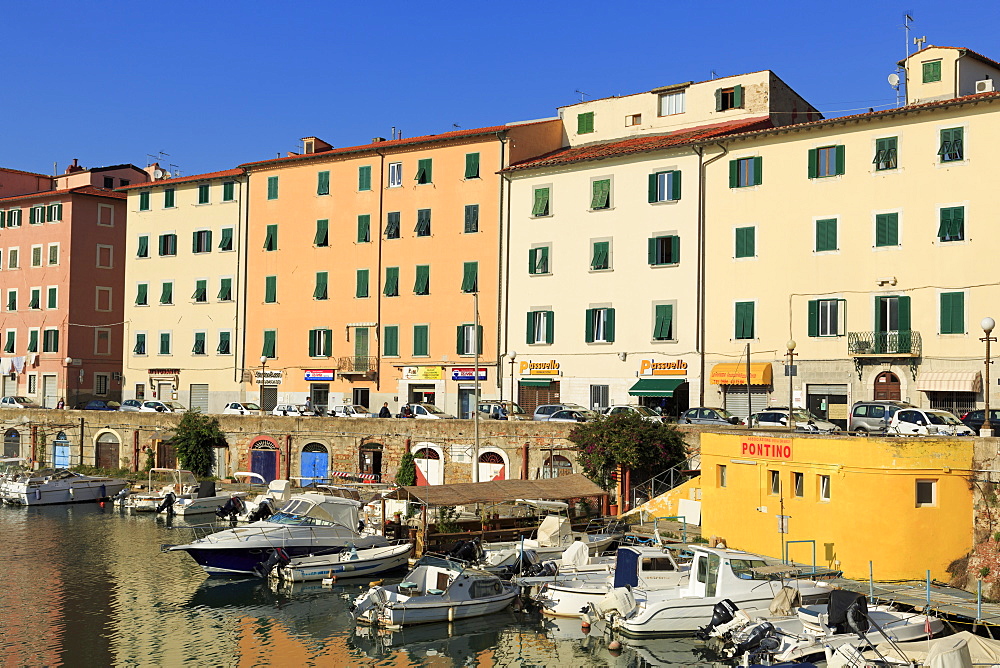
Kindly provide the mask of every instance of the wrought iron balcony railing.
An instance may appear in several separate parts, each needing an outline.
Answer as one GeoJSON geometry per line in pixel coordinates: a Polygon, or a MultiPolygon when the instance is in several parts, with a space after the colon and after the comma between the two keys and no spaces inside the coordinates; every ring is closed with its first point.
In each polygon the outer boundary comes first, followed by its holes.
{"type": "Polygon", "coordinates": [[[364,374],[375,373],[377,358],[373,356],[350,356],[348,357],[340,357],[338,363],[338,370],[340,374],[364,374]]]}
{"type": "Polygon", "coordinates": [[[913,330],[896,330],[892,331],[872,332],[848,332],[848,352],[853,357],[919,357],[921,353],[921,343],[920,332],[913,330]]]}

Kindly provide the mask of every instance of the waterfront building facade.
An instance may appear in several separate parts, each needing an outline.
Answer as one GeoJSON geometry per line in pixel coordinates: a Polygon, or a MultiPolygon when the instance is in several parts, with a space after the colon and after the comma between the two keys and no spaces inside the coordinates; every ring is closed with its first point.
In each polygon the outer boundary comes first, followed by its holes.
{"type": "Polygon", "coordinates": [[[172,400],[205,413],[220,413],[228,402],[245,400],[243,327],[244,307],[243,263],[246,214],[246,179],[242,168],[168,179],[154,164],[152,181],[125,187],[128,198],[129,228],[126,245],[124,367],[125,397],[140,400],[172,400]]]}
{"type": "Polygon", "coordinates": [[[126,215],[124,197],[112,189],[147,179],[146,172],[130,164],[86,169],[73,162],[62,175],[52,176],[0,169],[0,212],[0,276],[2,348],[0,355],[0,380],[3,396],[24,396],[39,405],[54,409],[62,400],[67,408],[94,399],[113,401],[121,398],[121,364],[126,215]]]}

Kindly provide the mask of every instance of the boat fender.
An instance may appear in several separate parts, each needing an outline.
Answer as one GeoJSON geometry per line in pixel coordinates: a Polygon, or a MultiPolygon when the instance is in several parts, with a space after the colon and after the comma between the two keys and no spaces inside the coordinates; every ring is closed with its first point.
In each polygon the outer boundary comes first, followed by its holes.
{"type": "Polygon", "coordinates": [[[75,492],[74,488],[70,486],[69,491],[69,497],[71,500],[75,498],[74,494],[75,492]]]}
{"type": "Polygon", "coordinates": [[[454,606],[450,606],[448,610],[448,619],[449,623],[454,621],[454,616],[455,610],[454,606]]]}

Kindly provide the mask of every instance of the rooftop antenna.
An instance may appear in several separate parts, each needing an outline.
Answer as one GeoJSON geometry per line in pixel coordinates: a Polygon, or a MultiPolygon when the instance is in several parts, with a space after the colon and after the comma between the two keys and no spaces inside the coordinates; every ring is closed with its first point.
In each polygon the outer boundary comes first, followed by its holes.
{"type": "Polygon", "coordinates": [[[181,172],[179,166],[176,165],[171,163],[168,167],[172,168],[172,172],[174,177],[179,177],[181,176],[181,172]]]}
{"type": "Polygon", "coordinates": [[[584,103],[584,96],[588,94],[578,90],[573,91],[580,95],[580,101],[584,103]]]}
{"type": "Polygon", "coordinates": [[[711,79],[714,80],[718,78],[718,77],[717,73],[715,69],[712,69],[711,72],[711,79]]]}
{"type": "MultiPolygon", "coordinates": [[[[908,83],[907,78],[910,40],[911,24],[914,20],[911,10],[904,13],[904,45],[905,55],[902,66],[897,65],[897,71],[889,75],[889,84],[896,90],[896,107],[902,106],[906,101],[908,96],[907,85],[908,83]]],[[[914,43],[918,43],[915,38],[914,43]]],[[[925,37],[923,41],[927,41],[925,37]]]]}

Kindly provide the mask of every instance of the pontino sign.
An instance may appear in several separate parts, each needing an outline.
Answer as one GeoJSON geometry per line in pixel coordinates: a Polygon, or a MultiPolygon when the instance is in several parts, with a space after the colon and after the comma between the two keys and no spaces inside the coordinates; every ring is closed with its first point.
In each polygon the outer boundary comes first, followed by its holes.
{"type": "Polygon", "coordinates": [[[788,438],[760,437],[755,438],[742,441],[740,453],[740,457],[754,457],[772,460],[792,460],[792,440],[788,438]]]}

